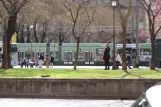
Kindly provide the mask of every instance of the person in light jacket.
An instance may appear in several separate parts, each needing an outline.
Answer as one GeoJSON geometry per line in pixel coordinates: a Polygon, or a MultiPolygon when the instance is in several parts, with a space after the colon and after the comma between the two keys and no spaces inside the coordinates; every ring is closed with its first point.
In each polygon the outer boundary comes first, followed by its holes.
{"type": "Polygon", "coordinates": [[[122,62],[120,55],[116,52],[115,56],[116,54],[116,63],[117,69],[119,69],[119,65],[123,63],[122,62]]]}

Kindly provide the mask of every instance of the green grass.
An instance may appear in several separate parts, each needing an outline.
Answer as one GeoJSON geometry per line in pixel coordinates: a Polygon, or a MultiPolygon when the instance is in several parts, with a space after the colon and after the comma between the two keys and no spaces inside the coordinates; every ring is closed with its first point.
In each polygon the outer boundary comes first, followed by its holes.
{"type": "Polygon", "coordinates": [[[36,69],[27,68],[29,69],[23,68],[21,69],[10,69],[3,71],[5,70],[0,69],[0,78],[5,77],[17,77],[15,78],[25,77],[38,78],[42,76],[43,75],[50,75],[50,78],[161,78],[161,69],[160,69],[156,71],[152,71],[148,69],[137,69],[127,70],[131,73],[128,75],[121,70],[112,70],[94,69],[77,69],[77,71],[75,71],[72,69],[44,69],[46,68],[38,69],[40,68],[36,69]]]}

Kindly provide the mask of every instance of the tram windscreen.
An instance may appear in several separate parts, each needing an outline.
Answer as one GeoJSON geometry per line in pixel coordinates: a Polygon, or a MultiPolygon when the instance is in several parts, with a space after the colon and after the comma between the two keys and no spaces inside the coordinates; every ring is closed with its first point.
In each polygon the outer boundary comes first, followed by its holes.
{"type": "MultiPolygon", "coordinates": [[[[121,48],[122,49],[117,49],[117,51],[120,55],[121,58],[122,56],[123,49],[121,48]]],[[[126,53],[131,54],[132,50],[132,48],[126,48],[126,53]]]]}
{"type": "Polygon", "coordinates": [[[11,50],[9,51],[13,52],[17,52],[17,47],[11,47],[11,50]]]}
{"type": "Polygon", "coordinates": [[[18,52],[17,45],[18,44],[11,44],[11,47],[10,52],[18,52]]]}

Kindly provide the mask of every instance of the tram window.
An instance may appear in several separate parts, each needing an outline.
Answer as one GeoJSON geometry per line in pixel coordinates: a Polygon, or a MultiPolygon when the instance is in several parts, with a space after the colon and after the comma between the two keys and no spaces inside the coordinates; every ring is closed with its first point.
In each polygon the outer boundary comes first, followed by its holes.
{"type": "Polygon", "coordinates": [[[57,60],[58,56],[58,52],[55,52],[55,57],[57,60]]]}
{"type": "Polygon", "coordinates": [[[27,56],[27,52],[25,52],[25,59],[27,56]]]}
{"type": "Polygon", "coordinates": [[[141,53],[141,55],[151,55],[151,50],[149,49],[140,49],[141,53]]]}
{"type": "Polygon", "coordinates": [[[64,51],[64,61],[67,61],[68,59],[68,52],[66,51],[64,51]]]}
{"type": "Polygon", "coordinates": [[[69,62],[72,62],[73,58],[72,57],[72,52],[70,52],[68,53],[69,59],[68,58],[69,62]]]}
{"type": "Polygon", "coordinates": [[[0,51],[2,51],[2,48],[0,48],[0,51]]]}
{"type": "Polygon", "coordinates": [[[13,52],[17,52],[17,47],[11,47],[11,50],[9,51],[13,52]]]}
{"type": "MultiPolygon", "coordinates": [[[[79,52],[78,55],[78,60],[84,59],[84,52],[79,52]]],[[[74,52],[74,59],[76,56],[76,52],[74,52]]]]}
{"type": "Polygon", "coordinates": [[[88,51],[86,52],[85,53],[85,61],[88,62],[89,62],[90,54],[88,51]]]}
{"type": "Polygon", "coordinates": [[[20,52],[22,53],[22,58],[24,58],[24,52],[20,52]]]}
{"type": "Polygon", "coordinates": [[[18,52],[18,58],[20,58],[20,52],[18,52]]]}
{"type": "Polygon", "coordinates": [[[54,54],[52,53],[54,52],[50,52],[50,55],[54,54]]]}
{"type": "Polygon", "coordinates": [[[39,53],[44,57],[44,52],[39,53]]]}
{"type": "Polygon", "coordinates": [[[131,53],[132,48],[126,48],[126,51],[129,53],[131,53]]]}
{"type": "Polygon", "coordinates": [[[92,50],[90,53],[90,61],[94,61],[94,52],[92,50]]]}
{"type": "Polygon", "coordinates": [[[36,52],[36,54],[35,58],[38,58],[39,56],[39,52],[36,52]]]}
{"type": "Polygon", "coordinates": [[[103,48],[99,48],[101,49],[96,49],[96,55],[99,56],[103,56],[104,52],[105,49],[103,48]]]}
{"type": "Polygon", "coordinates": [[[34,53],[33,51],[32,55],[33,59],[35,57],[34,53]]]}
{"type": "Polygon", "coordinates": [[[137,55],[137,50],[136,49],[132,49],[132,58],[135,59],[137,55]]]}

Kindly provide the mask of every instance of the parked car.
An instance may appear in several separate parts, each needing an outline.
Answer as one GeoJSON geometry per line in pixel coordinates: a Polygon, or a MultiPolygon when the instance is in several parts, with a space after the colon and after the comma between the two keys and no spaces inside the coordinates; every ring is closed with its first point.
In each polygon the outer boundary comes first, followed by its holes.
{"type": "Polygon", "coordinates": [[[143,92],[143,96],[142,94],[130,107],[161,107],[161,82],[158,83],[150,88],[144,93],[143,92]]]}

